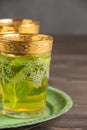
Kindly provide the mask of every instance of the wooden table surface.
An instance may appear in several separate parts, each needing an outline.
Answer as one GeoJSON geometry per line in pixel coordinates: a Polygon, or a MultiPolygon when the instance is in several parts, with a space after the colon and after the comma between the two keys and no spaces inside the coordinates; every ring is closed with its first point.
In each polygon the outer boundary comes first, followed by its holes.
{"type": "MultiPolygon", "coordinates": [[[[76,36],[54,35],[54,44],[52,56],[51,70],[50,75],[49,84],[64,91],[68,94],[70,95],[73,100],[74,103],[73,106],[70,111],[61,116],[46,122],[43,124],[37,127],[32,129],[33,130],[87,130],[87,36],[76,36]]],[[[21,130],[23,129],[28,130],[29,127],[27,126],[27,127],[18,128],[16,129],[21,130]]]]}

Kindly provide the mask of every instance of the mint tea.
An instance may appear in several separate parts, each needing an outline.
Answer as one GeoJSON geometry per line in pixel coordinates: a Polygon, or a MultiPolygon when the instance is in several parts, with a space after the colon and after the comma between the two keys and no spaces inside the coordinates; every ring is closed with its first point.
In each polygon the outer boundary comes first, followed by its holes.
{"type": "MultiPolygon", "coordinates": [[[[30,50],[28,53],[25,53],[26,51],[22,53],[18,50],[14,52],[16,54],[14,54],[10,52],[14,50],[11,48],[8,53],[5,53],[3,49],[3,51],[0,56],[0,60],[2,68],[1,72],[1,76],[2,78],[0,80],[2,88],[2,97],[3,109],[3,113],[9,116],[11,116],[19,118],[31,118],[34,116],[43,114],[45,109],[46,103],[47,88],[48,82],[50,65],[51,53],[50,51],[48,52],[43,53],[43,49],[42,51],[32,50],[31,52],[34,51],[34,53],[30,53],[30,50]],[[37,52],[39,53],[36,53],[37,52]]],[[[38,45],[39,43],[41,41],[38,41],[38,45]]],[[[8,42],[6,45],[7,46],[8,42]]],[[[14,42],[13,44],[15,44],[14,42]]],[[[22,42],[21,44],[23,44],[22,42]]],[[[31,49],[30,47],[29,49],[31,49]]],[[[45,42],[44,43],[45,45],[45,42]]],[[[32,44],[31,45],[32,47],[32,44]]],[[[37,48],[38,50],[38,47],[37,48]]]]}
{"type": "Polygon", "coordinates": [[[4,109],[9,111],[20,112],[26,112],[43,111],[45,107],[46,93],[48,78],[49,69],[50,61],[50,54],[42,54],[44,55],[29,56],[25,56],[13,55],[13,57],[9,55],[8,56],[2,55],[0,56],[3,57],[3,68],[2,73],[3,77],[2,81],[3,91],[3,100],[2,100],[4,105],[4,109]]]}

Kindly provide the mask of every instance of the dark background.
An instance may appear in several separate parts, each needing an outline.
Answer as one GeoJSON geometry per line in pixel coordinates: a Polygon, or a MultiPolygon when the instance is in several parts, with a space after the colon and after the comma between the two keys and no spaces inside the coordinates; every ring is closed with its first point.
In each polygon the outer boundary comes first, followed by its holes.
{"type": "Polygon", "coordinates": [[[41,33],[66,34],[87,34],[87,0],[0,0],[0,18],[27,18],[39,20],[41,25],[41,33]]]}

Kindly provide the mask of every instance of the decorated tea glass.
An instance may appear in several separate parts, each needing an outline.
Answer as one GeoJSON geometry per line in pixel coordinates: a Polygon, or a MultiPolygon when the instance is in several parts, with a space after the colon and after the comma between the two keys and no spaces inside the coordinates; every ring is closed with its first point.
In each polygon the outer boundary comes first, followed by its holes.
{"type": "Polygon", "coordinates": [[[46,105],[46,99],[48,82],[50,66],[51,55],[53,42],[53,37],[49,36],[50,35],[38,34],[19,34],[13,33],[15,34],[6,34],[0,35],[0,52],[1,50],[0,59],[0,66],[1,64],[0,71],[1,77],[0,77],[2,89],[2,94],[3,114],[13,117],[20,118],[33,118],[39,116],[40,116],[44,113],[46,105]]]}

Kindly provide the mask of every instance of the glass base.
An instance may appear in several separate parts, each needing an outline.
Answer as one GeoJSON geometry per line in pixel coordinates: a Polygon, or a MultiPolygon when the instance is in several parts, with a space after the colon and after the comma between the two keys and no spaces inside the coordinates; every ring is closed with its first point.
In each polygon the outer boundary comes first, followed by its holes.
{"type": "Polygon", "coordinates": [[[17,118],[25,119],[28,118],[36,118],[42,115],[43,115],[44,111],[43,110],[35,112],[14,112],[6,110],[2,110],[3,114],[10,117],[17,118]]]}

